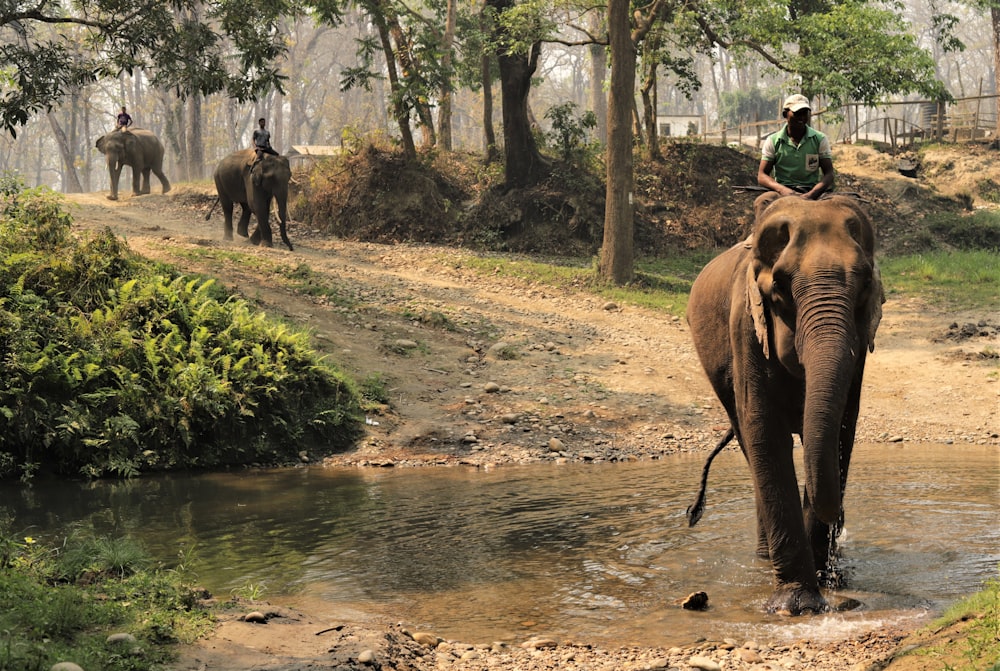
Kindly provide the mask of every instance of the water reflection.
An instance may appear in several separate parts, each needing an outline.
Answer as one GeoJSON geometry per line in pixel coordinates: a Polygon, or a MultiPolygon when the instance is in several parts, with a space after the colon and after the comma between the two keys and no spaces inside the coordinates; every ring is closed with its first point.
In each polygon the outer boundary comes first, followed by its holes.
{"type": "Polygon", "coordinates": [[[2,488],[5,502],[24,532],[55,543],[74,524],[108,535],[128,534],[141,540],[167,564],[177,563],[178,552],[193,550],[199,579],[220,596],[249,583],[266,585],[268,599],[326,611],[332,617],[347,610],[390,616],[448,637],[479,641],[518,637],[533,632],[585,640],[677,645],[706,634],[767,638],[817,636],[919,615],[974,589],[995,573],[1000,557],[997,450],[991,447],[858,447],[847,494],[843,563],[852,579],[847,594],[866,603],[863,612],[792,621],[765,617],[758,612],[771,590],[770,565],[755,558],[752,501],[747,469],[738,452],[723,453],[713,468],[706,515],[695,529],[687,529],[684,512],[695,492],[704,455],[680,456],[655,463],[505,468],[486,473],[463,468],[403,470],[301,470],[152,478],[128,482],[2,488]],[[704,614],[682,611],[675,602],[696,590],[707,591],[713,608],[704,614]]]}

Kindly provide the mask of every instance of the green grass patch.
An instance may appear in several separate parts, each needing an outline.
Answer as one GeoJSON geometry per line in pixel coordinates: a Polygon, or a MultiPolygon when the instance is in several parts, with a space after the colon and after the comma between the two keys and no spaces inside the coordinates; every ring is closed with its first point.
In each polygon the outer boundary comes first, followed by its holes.
{"type": "Polygon", "coordinates": [[[986,582],[982,590],[965,598],[953,605],[939,618],[933,623],[932,628],[940,629],[963,621],[968,623],[963,637],[948,644],[952,653],[965,659],[965,663],[956,666],[944,665],[944,671],[1000,671],[1000,577],[994,577],[986,582]]]}
{"type": "Polygon", "coordinates": [[[351,291],[339,286],[324,275],[315,271],[306,263],[289,264],[243,252],[214,248],[182,248],[170,247],[169,252],[175,257],[218,265],[224,263],[253,270],[254,272],[271,276],[276,286],[281,286],[301,295],[324,298],[332,305],[339,307],[353,307],[358,303],[351,291]]]}
{"type": "MultiPolygon", "coordinates": [[[[471,253],[449,258],[448,263],[473,270],[487,277],[510,277],[561,288],[585,290],[614,302],[645,307],[683,317],[692,283],[702,268],[723,250],[698,250],[679,253],[670,257],[638,259],[635,264],[635,279],[627,285],[619,287],[604,283],[599,277],[592,259],[534,259],[517,256],[479,256],[471,253]]],[[[961,309],[994,309],[1000,302],[1000,253],[988,250],[968,250],[938,251],[879,259],[886,296],[920,297],[931,303],[961,309]]]]}
{"type": "Polygon", "coordinates": [[[663,311],[678,316],[684,316],[691,285],[703,266],[720,251],[683,252],[668,258],[643,258],[635,262],[635,279],[626,286],[616,286],[606,283],[599,277],[594,260],[590,258],[535,259],[516,256],[477,255],[467,254],[441,261],[457,266],[472,269],[485,276],[518,278],[526,281],[567,289],[584,289],[616,303],[635,305],[663,311]]]}
{"type": "Polygon", "coordinates": [[[45,547],[31,538],[12,535],[9,521],[0,525],[0,671],[45,671],[58,661],[71,661],[86,669],[102,669],[106,671],[150,671],[161,668],[175,657],[173,643],[190,643],[211,631],[214,618],[198,605],[201,594],[185,583],[183,573],[154,566],[147,553],[131,540],[72,535],[55,547],[45,547]],[[124,643],[107,639],[112,634],[127,634],[135,638],[124,643]]]}
{"type": "Polygon", "coordinates": [[[883,283],[887,296],[900,297],[920,297],[933,304],[959,309],[986,309],[995,310],[1000,301],[1000,253],[980,250],[976,251],[942,251],[888,258],[880,261],[883,283]]]}

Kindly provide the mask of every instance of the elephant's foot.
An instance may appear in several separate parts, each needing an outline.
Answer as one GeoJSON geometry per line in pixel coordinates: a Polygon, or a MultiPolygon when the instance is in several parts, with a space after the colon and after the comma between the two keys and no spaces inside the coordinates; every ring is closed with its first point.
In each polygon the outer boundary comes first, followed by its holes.
{"type": "Polygon", "coordinates": [[[165,194],[171,191],[171,186],[169,185],[165,185],[162,189],[162,193],[165,194]]]}
{"type": "Polygon", "coordinates": [[[107,199],[110,200],[114,201],[118,200],[118,199],[117,195],[111,194],[107,196],[107,199]]]}
{"type": "Polygon", "coordinates": [[[830,611],[829,605],[816,588],[807,588],[800,585],[783,585],[778,587],[765,606],[767,612],[783,615],[796,616],[808,613],[816,614],[830,611]]]}

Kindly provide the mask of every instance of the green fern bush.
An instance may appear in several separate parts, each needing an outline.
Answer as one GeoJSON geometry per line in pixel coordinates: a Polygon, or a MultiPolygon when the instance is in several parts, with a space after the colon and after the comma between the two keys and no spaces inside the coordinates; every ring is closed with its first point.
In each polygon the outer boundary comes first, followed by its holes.
{"type": "Polygon", "coordinates": [[[360,433],[362,413],[355,384],[311,349],[307,333],[270,319],[240,299],[226,295],[211,279],[186,277],[133,255],[109,230],[81,243],[70,235],[71,218],[61,209],[57,194],[46,190],[5,189],[0,179],[0,478],[28,478],[37,472],[127,477],[151,470],[205,468],[250,464],[278,464],[294,461],[301,450],[329,452],[349,446],[360,433]]]}

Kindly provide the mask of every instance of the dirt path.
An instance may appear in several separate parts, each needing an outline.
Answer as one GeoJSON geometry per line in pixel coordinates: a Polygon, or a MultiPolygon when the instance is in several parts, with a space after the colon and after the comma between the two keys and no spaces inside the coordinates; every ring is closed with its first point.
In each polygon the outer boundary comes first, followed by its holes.
{"type": "MultiPolygon", "coordinates": [[[[386,246],[326,239],[292,223],[289,234],[297,250],[255,248],[242,241],[223,242],[220,212],[207,223],[203,217],[212,203],[207,191],[183,186],[172,193],[107,201],[102,193],[68,196],[78,228],[111,228],[141,254],[214,276],[264,307],[312,330],[316,345],[359,379],[379,374],[390,398],[381,414],[372,414],[367,436],[353,452],[328,459],[330,464],[409,465],[458,462],[481,466],[554,459],[603,460],[653,458],[670,452],[708,450],[725,431],[726,421],[698,365],[685,323],[668,315],[629,306],[615,306],[586,293],[557,290],[501,277],[486,277],[461,265],[466,251],[411,245],[386,246]],[[306,263],[314,283],[337,288],[338,298],[307,298],[283,289],[274,281],[275,273],[292,273],[306,263]],[[205,249],[243,252],[260,263],[211,260],[196,253],[205,249]]],[[[1000,445],[1000,383],[996,355],[1000,351],[999,314],[948,314],[913,301],[889,299],[866,375],[859,441],[906,444],[916,442],[1000,445]]],[[[299,615],[283,619],[289,628],[296,617],[304,629],[272,637],[257,626],[249,641],[233,633],[251,626],[243,622],[231,622],[180,669],[244,669],[353,668],[347,660],[331,661],[346,650],[397,650],[395,668],[434,668],[434,654],[421,658],[406,646],[413,641],[397,632],[349,627],[327,638],[302,633],[325,628],[299,615]],[[289,653],[284,647],[297,636],[308,642],[289,653]],[[300,654],[293,662],[278,657],[300,654]]],[[[480,664],[449,668],[660,668],[649,650],[627,664],[618,658],[609,666],[559,664],[568,653],[527,653],[527,659],[504,666],[497,655],[479,650],[480,664]]],[[[821,668],[856,668],[857,656],[821,668]]],[[[590,648],[574,652],[578,659],[593,657],[590,648]]],[[[871,640],[859,649],[879,649],[871,640]]]]}

